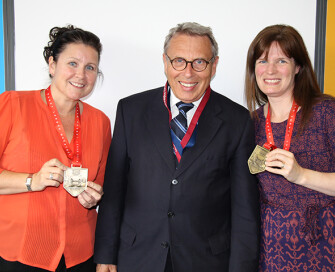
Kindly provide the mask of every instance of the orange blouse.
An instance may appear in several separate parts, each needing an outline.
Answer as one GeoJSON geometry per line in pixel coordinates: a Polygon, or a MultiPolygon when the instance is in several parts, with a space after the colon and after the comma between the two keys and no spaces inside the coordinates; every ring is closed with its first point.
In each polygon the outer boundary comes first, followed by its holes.
{"type": "MultiPolygon", "coordinates": [[[[40,192],[31,192],[8,195],[0,195],[0,256],[9,261],[15,261],[49,270],[55,270],[64,253],[67,268],[88,260],[93,254],[94,236],[97,214],[96,209],[86,209],[79,203],[78,199],[71,196],[62,186],[57,187],[48,187],[40,192]]],[[[37,173],[44,163],[52,158],[56,158],[69,167],[71,163],[63,150],[47,105],[43,101],[39,91],[7,91],[0,95],[0,173],[4,170],[27,173],[37,173]]],[[[81,118],[82,164],[84,168],[88,168],[88,180],[103,185],[107,157],[111,138],[110,121],[104,113],[83,102],[83,110],[81,118]]],[[[70,143],[73,149],[73,142],[70,143]]]]}

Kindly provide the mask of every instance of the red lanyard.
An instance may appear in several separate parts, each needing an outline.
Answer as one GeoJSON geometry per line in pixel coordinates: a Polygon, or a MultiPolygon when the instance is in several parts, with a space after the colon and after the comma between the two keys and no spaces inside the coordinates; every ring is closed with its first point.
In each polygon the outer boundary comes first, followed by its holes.
{"type": "MultiPolygon", "coordinates": [[[[181,141],[181,145],[183,149],[184,148],[186,147],[190,139],[197,124],[201,114],[207,103],[210,96],[211,90],[210,86],[209,85],[202,100],[197,108],[196,112],[195,112],[191,121],[190,125],[189,125],[186,133],[181,141]]],[[[167,102],[167,89],[168,83],[166,83],[163,93],[163,100],[166,107],[169,113],[169,123],[170,125],[172,119],[172,115],[167,102]]],[[[179,163],[181,156],[178,151],[174,144],[173,143],[173,148],[175,152],[177,158],[179,163]]]]}
{"type": "MultiPolygon", "coordinates": [[[[289,118],[287,122],[284,144],[283,149],[288,151],[289,150],[291,141],[294,124],[297,112],[299,107],[296,103],[294,100],[290,111],[289,118]]],[[[278,147],[276,147],[274,142],[271,124],[271,114],[270,105],[268,102],[268,111],[266,119],[266,125],[265,129],[266,131],[267,141],[264,145],[264,147],[270,150],[276,149],[278,147]]]]}
{"type": "Polygon", "coordinates": [[[46,101],[53,118],[54,124],[59,136],[63,148],[68,158],[72,160],[72,166],[77,167],[83,166],[81,164],[81,127],[80,112],[79,103],[76,104],[75,114],[74,133],[73,132],[74,148],[75,148],[74,153],[71,149],[68,141],[63,127],[56,107],[51,93],[50,86],[45,90],[46,101]]]}

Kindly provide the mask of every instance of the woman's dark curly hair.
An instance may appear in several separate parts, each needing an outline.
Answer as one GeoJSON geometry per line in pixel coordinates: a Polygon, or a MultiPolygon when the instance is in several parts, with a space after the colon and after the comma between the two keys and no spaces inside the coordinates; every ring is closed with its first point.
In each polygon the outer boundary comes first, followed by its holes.
{"type": "Polygon", "coordinates": [[[100,56],[102,49],[102,45],[99,38],[94,34],[88,31],[83,30],[79,28],[77,28],[72,25],[69,25],[65,27],[53,27],[50,31],[49,36],[50,40],[47,46],[44,47],[43,55],[45,60],[48,65],[49,63],[49,58],[52,56],[55,62],[57,62],[59,55],[65,48],[68,44],[75,43],[80,43],[85,45],[90,46],[96,50],[98,54],[98,58],[100,61],[100,56]]]}

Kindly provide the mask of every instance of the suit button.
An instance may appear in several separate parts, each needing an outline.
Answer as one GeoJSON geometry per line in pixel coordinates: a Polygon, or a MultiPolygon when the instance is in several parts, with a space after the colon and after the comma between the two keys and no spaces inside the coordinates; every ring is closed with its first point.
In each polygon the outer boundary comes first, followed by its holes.
{"type": "Polygon", "coordinates": [[[169,218],[171,218],[175,216],[176,215],[172,212],[168,212],[167,214],[169,218]]]}
{"type": "Polygon", "coordinates": [[[163,248],[168,248],[169,246],[168,242],[162,242],[161,245],[163,248]]]}
{"type": "Polygon", "coordinates": [[[178,182],[175,178],[173,181],[172,179],[172,184],[175,185],[179,184],[178,183],[178,182]]]}

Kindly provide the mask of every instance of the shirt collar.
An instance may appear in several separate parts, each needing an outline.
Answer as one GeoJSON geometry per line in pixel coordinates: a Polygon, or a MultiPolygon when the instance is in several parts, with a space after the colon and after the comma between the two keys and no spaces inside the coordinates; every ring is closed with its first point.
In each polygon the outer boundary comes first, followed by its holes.
{"type": "MultiPolygon", "coordinates": [[[[181,100],[178,99],[174,94],[170,86],[169,85],[170,91],[170,106],[171,110],[174,106],[176,106],[177,103],[181,101],[181,100]]],[[[199,105],[201,101],[202,100],[205,93],[201,96],[201,98],[196,101],[192,102],[194,104],[194,108],[197,108],[199,105]]]]}

